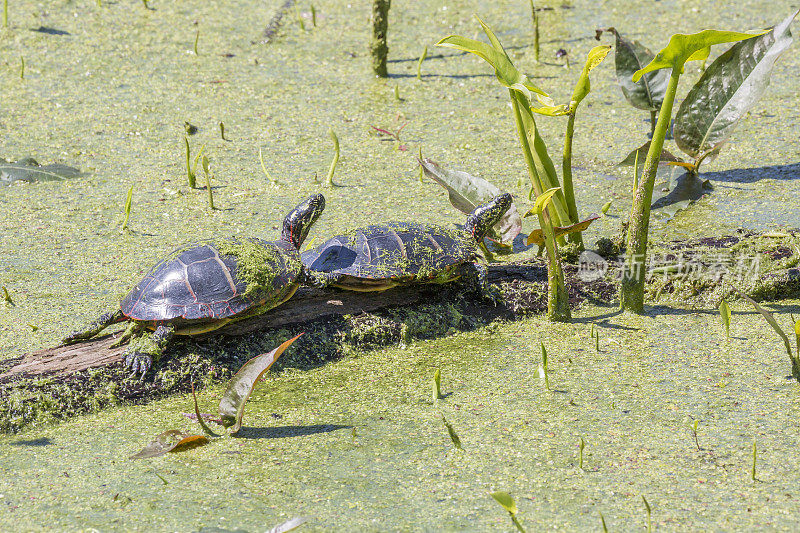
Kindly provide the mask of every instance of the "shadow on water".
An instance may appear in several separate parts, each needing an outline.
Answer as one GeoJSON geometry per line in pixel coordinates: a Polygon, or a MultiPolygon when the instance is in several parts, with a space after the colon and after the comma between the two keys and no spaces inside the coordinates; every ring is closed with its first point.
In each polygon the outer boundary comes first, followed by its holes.
{"type": "Polygon", "coordinates": [[[701,174],[701,178],[715,182],[734,183],[753,183],[764,179],[785,180],[791,180],[800,179],[800,163],[793,163],[791,164],[751,168],[733,169],[725,171],[711,172],[705,172],[701,174]]]}
{"type": "Polygon", "coordinates": [[[326,433],[342,429],[350,429],[354,426],[331,424],[317,424],[319,425],[301,426],[289,426],[267,427],[243,427],[235,436],[236,438],[255,439],[272,439],[307,436],[322,433],[326,433]]]}
{"type": "Polygon", "coordinates": [[[15,441],[10,443],[11,446],[17,446],[40,447],[47,446],[52,444],[52,442],[49,438],[45,437],[33,439],[27,440],[21,440],[15,441]]]}

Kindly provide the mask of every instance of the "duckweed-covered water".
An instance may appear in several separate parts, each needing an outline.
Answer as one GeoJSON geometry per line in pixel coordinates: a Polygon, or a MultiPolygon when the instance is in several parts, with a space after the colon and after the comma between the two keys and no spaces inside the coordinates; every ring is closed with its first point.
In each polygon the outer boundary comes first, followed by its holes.
{"type": "MultiPolygon", "coordinates": [[[[599,530],[601,511],[612,531],[646,527],[641,494],[652,504],[654,527],[672,530],[797,529],[797,382],[787,379],[789,364],[774,333],[746,307],[735,306],[733,338],[726,342],[715,312],[659,306],[644,318],[617,316],[611,308],[583,308],[572,325],[554,325],[535,318],[395,348],[371,351],[309,371],[288,370],[267,377],[248,404],[243,435],[181,454],[131,463],[126,459],[164,429],[193,427],[180,413],[191,409],[188,397],[179,397],[138,407],[126,406],[0,438],[0,529],[197,530],[206,527],[262,531],[290,516],[310,516],[310,530],[511,530],[509,517],[486,493],[506,489],[517,498],[521,521],[528,529],[599,530]],[[541,340],[550,352],[553,392],[544,391],[536,375],[541,340]],[[445,398],[437,408],[430,399],[430,379],[436,367],[442,370],[445,398]],[[444,413],[464,444],[464,452],[454,450],[439,413],[444,413]],[[601,349],[596,353],[588,331],[592,321],[600,327],[601,349]],[[579,437],[586,439],[583,472],[576,467],[579,437]],[[750,479],[753,438],[757,443],[757,482],[750,479]],[[698,419],[698,451],[689,425],[698,419]]],[[[559,101],[568,97],[596,28],[613,26],[657,49],[672,32],[712,27],[743,29],[767,26],[784,18],[789,7],[767,2],[578,2],[542,4],[542,64],[534,65],[528,2],[424,2],[395,6],[391,16],[389,80],[373,80],[368,72],[368,5],[342,2],[316,2],[317,28],[311,25],[310,3],[289,8],[277,37],[265,45],[262,33],[284,2],[151,2],[152,11],[135,2],[9,2],[10,29],[0,31],[0,157],[80,166],[86,177],[0,188],[0,284],[8,288],[16,306],[0,306],[0,351],[6,359],[48,345],[108,308],[160,257],[185,240],[235,234],[276,237],[283,215],[302,198],[320,189],[333,153],[328,128],[336,130],[343,150],[325,213],[310,236],[317,239],[354,226],[388,219],[463,222],[434,183],[418,184],[415,152],[513,189],[524,170],[504,92],[482,60],[431,46],[449,33],[477,36],[476,13],[493,26],[517,65],[559,101]],[[215,211],[208,210],[206,193],[186,186],[183,140],[185,120],[200,128],[189,140],[194,154],[204,145],[214,174],[215,211]],[[131,233],[120,232],[125,196],[133,184],[131,233]],[[372,127],[396,131],[403,125],[399,143],[378,138],[372,127]],[[279,186],[270,186],[259,165],[258,149],[279,186]],[[553,55],[566,47],[574,65],[569,71],[553,55]],[[416,78],[416,59],[429,46],[421,81],[416,78]],[[198,56],[192,51],[198,29],[198,56]]],[[[672,220],[656,223],[656,239],[726,233],[737,227],[798,226],[797,99],[795,46],[777,64],[769,90],[718,157],[704,168],[715,192],[672,220]]],[[[592,73],[592,92],[579,111],[575,152],[578,205],[587,214],[614,198],[610,214],[593,227],[586,240],[614,233],[629,202],[630,171],[615,164],[647,138],[649,114],[628,107],[615,83],[610,60],[592,73]]],[[[541,119],[540,125],[557,162],[564,122],[541,119]]],[[[798,302],[785,300],[774,305],[786,326],[798,302]]],[[[213,411],[220,388],[201,393],[202,410],[213,411]]],[[[681,93],[699,73],[690,65],[681,93]]]]}

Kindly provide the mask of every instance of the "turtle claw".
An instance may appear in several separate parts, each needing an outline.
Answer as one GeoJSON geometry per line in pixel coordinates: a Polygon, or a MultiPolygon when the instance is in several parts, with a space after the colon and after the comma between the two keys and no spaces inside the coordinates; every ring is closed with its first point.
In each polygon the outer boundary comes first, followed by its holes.
{"type": "Polygon", "coordinates": [[[152,366],[152,356],[138,352],[132,352],[125,355],[124,362],[125,367],[130,368],[133,376],[141,374],[140,380],[143,378],[152,366]]]}

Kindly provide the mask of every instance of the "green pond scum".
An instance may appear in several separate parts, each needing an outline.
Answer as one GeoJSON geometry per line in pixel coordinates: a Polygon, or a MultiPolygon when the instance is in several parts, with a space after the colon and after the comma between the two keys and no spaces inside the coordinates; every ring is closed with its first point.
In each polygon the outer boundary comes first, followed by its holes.
{"type": "MultiPolygon", "coordinates": [[[[69,381],[46,377],[0,384],[0,530],[201,531],[264,531],[297,515],[309,518],[302,531],[509,531],[516,527],[490,494],[510,493],[524,529],[575,531],[645,529],[644,494],[651,509],[652,530],[797,530],[800,385],[792,376],[782,342],[761,315],[718,280],[684,278],[666,268],[647,282],[644,316],[620,314],[613,284],[589,284],[572,309],[573,324],[551,323],[542,316],[547,300],[545,264],[538,260],[535,280],[511,278],[500,283],[504,305],[496,307],[468,297],[457,283],[427,287],[423,303],[242,335],[177,339],[145,381],[131,380],[121,365],[85,370],[69,381]],[[246,361],[305,331],[255,387],[238,435],[195,449],[132,462],[127,460],[165,430],[199,433],[190,387],[194,381],[201,412],[215,412],[226,382],[246,361]],[[551,392],[538,384],[542,342],[548,348],[551,392]],[[437,368],[446,379],[446,396],[433,403],[430,380],[437,368]],[[722,330],[718,307],[725,298],[731,311],[729,339],[722,330]],[[589,444],[583,471],[575,466],[578,434],[589,444]],[[442,417],[457,431],[464,450],[455,451],[442,417]],[[701,420],[700,450],[685,421],[701,420]]],[[[552,58],[560,47],[581,59],[596,45],[594,29],[611,27],[656,49],[677,32],[692,33],[705,28],[765,28],[787,17],[786,8],[764,0],[737,2],[536,2],[542,56],[536,63],[529,1],[396,3],[389,15],[388,81],[372,74],[370,2],[315,1],[316,29],[307,32],[291,22],[294,3],[278,0],[221,3],[152,1],[146,10],[129,3],[57,2],[42,5],[28,0],[10,2],[8,28],[0,28],[0,158],[28,157],[82,169],[77,179],[19,183],[0,189],[0,280],[15,304],[0,303],[0,371],[96,318],[99,309],[112,309],[147,268],[183,242],[228,236],[276,238],[287,207],[318,191],[331,162],[330,127],[346,145],[336,166],[337,187],[325,190],[329,206],[308,237],[319,242],[353,228],[394,219],[454,226],[465,222],[436,183],[419,184],[416,151],[376,141],[370,125],[405,123],[403,138],[442,164],[484,177],[509,192],[526,173],[507,100],[491,69],[475,56],[439,48],[424,59],[423,84],[417,78],[420,51],[447,35],[476,36],[475,13],[492,26],[516,67],[560,103],[568,100],[577,75],[552,58]],[[209,211],[207,192],[189,187],[184,122],[197,124],[193,145],[213,154],[215,209],[209,211]],[[120,233],[120,204],[135,182],[135,232],[120,233]],[[202,21],[203,55],[193,53],[198,20],[202,21]],[[220,116],[235,136],[221,139],[220,116]],[[263,164],[280,183],[260,178],[263,164]]],[[[769,87],[714,161],[705,160],[700,177],[712,186],[692,206],[673,215],[652,211],[648,256],[674,255],[685,248],[710,266],[722,251],[732,258],[759,257],[757,274],[737,286],[770,310],[787,332],[800,312],[795,273],[799,254],[792,227],[800,227],[797,90],[800,56],[793,47],[776,62],[769,87]]],[[[616,165],[650,133],[649,117],[626,103],[607,60],[591,72],[592,91],[576,116],[572,166],[575,200],[582,213],[598,212],[610,200],[616,206],[583,233],[588,250],[602,237],[605,255],[619,255],[621,215],[631,204],[631,168],[616,165]]],[[[561,143],[565,125],[557,120],[538,120],[539,135],[551,146],[561,143]]],[[[687,64],[677,100],[702,76],[698,62],[687,64]]],[[[500,260],[528,260],[536,251],[518,248],[500,260]]],[[[567,289],[574,290],[575,267],[564,263],[567,289]]],[[[516,202],[527,212],[529,191],[520,190],[516,202]]],[[[529,217],[523,233],[538,228],[529,217]]]]}

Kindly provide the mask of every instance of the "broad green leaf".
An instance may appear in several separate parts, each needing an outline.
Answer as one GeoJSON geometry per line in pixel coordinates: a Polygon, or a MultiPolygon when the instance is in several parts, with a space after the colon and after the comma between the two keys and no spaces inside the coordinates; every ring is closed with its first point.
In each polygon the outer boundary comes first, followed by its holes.
{"type": "Polygon", "coordinates": [[[679,148],[692,157],[704,158],[728,139],[740,120],[755,104],[766,90],[776,60],[793,42],[789,26],[797,14],[795,12],[780,23],[772,30],[753,38],[738,42],[709,65],[699,80],[691,89],[678,110],[674,126],[674,139],[679,148]]]}
{"type": "MultiPolygon", "coordinates": [[[[618,165],[621,166],[634,166],[636,163],[638,153],[638,160],[640,163],[640,170],[643,166],[650,146],[650,142],[649,140],[638,148],[630,152],[618,165]]],[[[659,159],[659,164],[673,162],[682,162],[682,159],[672,154],[668,150],[663,149],[659,159]]]]}
{"type": "Polygon", "coordinates": [[[723,299],[720,304],[719,307],[720,318],[726,332],[726,337],[730,338],[731,310],[726,300],[723,299]]]}
{"type": "Polygon", "coordinates": [[[517,70],[500,43],[490,28],[478,19],[492,45],[477,40],[455,35],[447,36],[435,45],[451,48],[478,55],[494,68],[497,79],[506,87],[515,89],[530,97],[530,91],[546,96],[547,94],[530,82],[528,78],[517,70]]]}
{"type": "Polygon", "coordinates": [[[672,35],[667,47],[663,48],[648,65],[633,74],[632,78],[635,83],[646,73],[667,68],[678,69],[682,74],[685,63],[689,61],[702,60],[707,58],[710,50],[710,46],[723,43],[741,41],[755,37],[767,32],[755,34],[727,31],[710,30],[705,30],[692,34],[676,34],[672,35]]]}
{"type": "Polygon", "coordinates": [[[10,162],[0,158],[0,185],[6,185],[15,181],[24,181],[28,182],[41,181],[56,181],[78,177],[82,174],[80,170],[66,165],[59,164],[41,165],[33,158],[25,158],[15,162],[10,162]]]}
{"type": "Polygon", "coordinates": [[[512,515],[516,515],[518,511],[514,498],[507,492],[503,491],[495,491],[489,495],[498,503],[508,512],[512,515]]]}
{"type": "Polygon", "coordinates": [[[542,214],[545,208],[552,198],[561,188],[554,187],[545,191],[537,197],[532,208],[525,214],[525,218],[526,217],[534,215],[542,214]]]}
{"type": "Polygon", "coordinates": [[[738,293],[741,297],[747,301],[764,317],[767,322],[776,332],[782,339],[790,359],[793,359],[791,347],[789,339],[771,312],[762,307],[755,301],[735,287],[732,287],[734,291],[738,293]]]}
{"type": "Polygon", "coordinates": [[[268,370],[277,359],[301,334],[288,340],[270,352],[252,358],[245,364],[229,382],[220,402],[219,411],[222,424],[226,427],[231,427],[231,434],[235,434],[241,429],[245,403],[249,397],[255,384],[264,372],[268,370]]]}
{"type": "Polygon", "coordinates": [[[622,37],[615,28],[608,28],[615,36],[615,68],[617,78],[624,96],[631,105],[639,109],[653,111],[659,109],[664,98],[670,74],[670,70],[660,70],[646,74],[643,78],[637,82],[632,81],[633,74],[649,63],[655,57],[653,53],[638,41],[630,41],[622,37]]]}
{"type": "MultiPolygon", "coordinates": [[[[426,175],[435,181],[447,190],[451,204],[462,213],[469,214],[477,207],[504,193],[499,188],[485,179],[471,175],[466,172],[446,169],[430,159],[427,158],[419,161],[426,175]]],[[[522,222],[516,207],[513,203],[508,211],[493,228],[499,238],[503,242],[511,242],[521,232],[522,222]]]]}
{"type": "Polygon", "coordinates": [[[158,435],[155,439],[139,452],[130,457],[131,460],[161,456],[169,452],[174,452],[183,451],[207,444],[209,441],[207,437],[203,435],[195,435],[177,430],[169,430],[158,435]]]}
{"type": "Polygon", "coordinates": [[[590,91],[590,87],[589,72],[603,61],[611,49],[611,45],[601,45],[595,47],[588,53],[586,62],[572,95],[570,106],[574,109],[585,97],[590,91]]]}
{"type": "MultiPolygon", "coordinates": [[[[555,238],[572,233],[585,231],[594,221],[600,218],[597,214],[592,214],[589,218],[576,224],[568,226],[558,226],[554,227],[555,238]]],[[[543,232],[540,228],[530,233],[526,241],[527,246],[534,245],[543,246],[545,241],[543,232]]]]}

